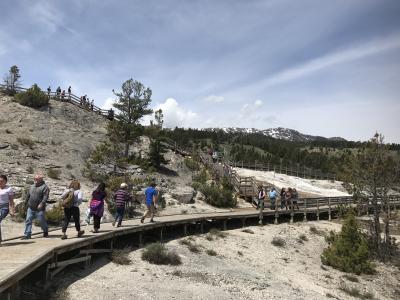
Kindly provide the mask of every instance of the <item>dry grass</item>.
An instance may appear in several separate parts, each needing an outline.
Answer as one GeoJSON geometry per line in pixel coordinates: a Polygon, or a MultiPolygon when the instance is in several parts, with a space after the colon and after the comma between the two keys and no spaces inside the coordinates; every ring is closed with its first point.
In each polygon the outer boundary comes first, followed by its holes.
{"type": "Polygon", "coordinates": [[[168,251],[164,245],[160,243],[152,243],[152,244],[147,245],[142,254],[142,259],[154,264],[165,265],[179,265],[182,263],[179,255],[173,251],[168,251]]]}
{"type": "Polygon", "coordinates": [[[286,242],[283,238],[279,237],[273,237],[272,241],[271,242],[274,246],[283,248],[284,247],[286,246],[286,242]]]}
{"type": "Polygon", "coordinates": [[[209,250],[206,250],[206,253],[210,256],[217,256],[217,252],[211,249],[207,249],[209,250]]]}
{"type": "Polygon", "coordinates": [[[111,261],[119,265],[128,265],[132,263],[131,259],[129,257],[130,249],[127,248],[123,249],[115,249],[111,254],[111,261]]]}

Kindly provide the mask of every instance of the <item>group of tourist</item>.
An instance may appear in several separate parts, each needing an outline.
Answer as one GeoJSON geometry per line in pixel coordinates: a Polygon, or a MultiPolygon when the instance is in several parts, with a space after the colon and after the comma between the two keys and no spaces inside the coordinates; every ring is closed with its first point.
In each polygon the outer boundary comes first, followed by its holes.
{"type": "MultiPolygon", "coordinates": [[[[106,190],[106,184],[101,182],[96,189],[92,192],[89,204],[89,213],[86,221],[89,226],[90,221],[93,217],[93,233],[98,233],[100,228],[101,218],[103,217],[106,198],[111,197],[116,207],[116,211],[112,225],[118,227],[122,226],[122,222],[124,215],[126,206],[128,202],[132,201],[132,197],[128,191],[128,184],[122,183],[117,191],[110,196],[106,190]]],[[[38,219],[43,233],[43,237],[49,237],[49,232],[45,213],[50,191],[41,174],[34,175],[34,182],[30,187],[25,197],[26,209],[25,231],[22,240],[26,240],[31,239],[32,231],[32,223],[34,219],[38,219]]],[[[64,217],[62,225],[62,234],[61,239],[67,239],[67,229],[72,217],[74,220],[78,238],[82,236],[85,232],[81,228],[80,211],[79,206],[82,204],[84,196],[79,181],[74,178],[59,198],[60,204],[63,208],[64,212],[64,217]]],[[[9,214],[13,217],[15,213],[14,198],[14,191],[7,183],[7,175],[0,175],[0,247],[2,242],[1,233],[1,221],[9,214]]],[[[145,191],[146,201],[146,211],[140,221],[144,223],[145,218],[150,217],[150,222],[154,222],[154,217],[157,206],[158,192],[154,180],[145,191]]]]}
{"type": "MultiPolygon", "coordinates": [[[[275,188],[276,187],[272,187],[268,193],[268,197],[270,201],[270,209],[275,210],[277,205],[278,197],[280,200],[280,207],[281,209],[285,208],[286,210],[290,209],[295,209],[295,206],[299,211],[298,200],[298,193],[296,189],[289,187],[286,191],[286,188],[282,188],[279,195],[275,188]]],[[[257,209],[264,209],[266,199],[267,195],[262,185],[258,186],[257,205],[257,209]]]]}

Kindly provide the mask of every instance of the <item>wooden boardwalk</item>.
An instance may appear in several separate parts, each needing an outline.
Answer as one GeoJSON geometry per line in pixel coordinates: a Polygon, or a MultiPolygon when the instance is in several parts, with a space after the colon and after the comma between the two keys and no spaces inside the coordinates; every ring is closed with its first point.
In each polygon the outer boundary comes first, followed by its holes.
{"type": "MultiPolygon", "coordinates": [[[[61,230],[52,231],[49,238],[44,238],[40,235],[33,236],[31,240],[22,241],[16,238],[5,241],[0,249],[0,259],[1,263],[0,274],[0,299],[18,299],[19,282],[31,273],[39,268],[44,269],[42,279],[48,281],[66,266],[72,263],[84,262],[89,263],[91,257],[94,253],[111,252],[115,241],[125,236],[142,246],[146,239],[146,235],[150,230],[152,236],[156,235],[161,242],[168,231],[173,230],[185,235],[194,230],[202,234],[206,228],[217,227],[225,231],[230,225],[236,227],[245,226],[247,219],[253,219],[253,223],[259,219],[259,211],[252,209],[236,209],[231,211],[184,215],[175,215],[156,217],[156,222],[141,224],[139,219],[125,220],[120,228],[112,227],[111,223],[103,223],[99,233],[95,234],[88,231],[93,227],[83,227],[86,231],[83,237],[77,239],[75,229],[71,227],[67,232],[70,237],[66,240],[61,240],[61,230]],[[63,254],[69,254],[68,259],[60,260],[63,254]],[[70,257],[72,252],[74,256],[70,257]]],[[[262,217],[275,219],[273,223],[277,223],[280,217],[290,218],[291,223],[295,217],[306,220],[312,214],[317,221],[322,213],[330,220],[332,215],[339,210],[339,205],[353,205],[351,197],[338,197],[334,198],[299,199],[299,210],[275,210],[265,209],[262,217]]],[[[398,198],[392,202],[393,209],[400,207],[400,202],[398,198]]]]}
{"type": "MultiPolygon", "coordinates": [[[[176,215],[157,217],[155,223],[149,223],[141,224],[139,219],[126,220],[120,228],[112,227],[111,223],[103,223],[99,233],[95,234],[87,231],[93,227],[83,227],[86,231],[84,236],[80,238],[75,237],[76,233],[74,228],[69,228],[67,232],[70,237],[66,240],[61,240],[61,230],[52,231],[49,238],[44,238],[40,235],[32,236],[32,239],[24,241],[17,239],[11,239],[4,241],[0,250],[0,259],[1,263],[0,274],[0,293],[11,295],[14,293],[19,281],[41,266],[46,265],[48,270],[47,274],[43,275],[43,279],[53,277],[51,276],[63,266],[57,259],[58,255],[69,252],[78,250],[84,253],[89,249],[95,249],[98,243],[107,241],[109,243],[108,252],[112,249],[112,241],[120,236],[129,235],[138,235],[139,241],[138,245],[142,243],[145,232],[151,230],[155,230],[159,231],[160,239],[163,240],[163,234],[168,227],[182,227],[182,234],[187,234],[189,226],[197,226],[202,233],[203,225],[212,222],[217,222],[222,230],[227,229],[228,223],[234,220],[238,220],[242,226],[245,226],[246,219],[258,219],[260,213],[253,209],[240,209],[232,211],[201,214],[180,215],[176,215]]],[[[274,216],[277,218],[281,215],[293,216],[297,214],[314,214],[329,213],[333,213],[336,209],[325,206],[318,208],[311,208],[301,211],[274,211],[268,209],[264,210],[264,216],[274,216]]],[[[74,258],[80,261],[86,261],[90,260],[90,251],[82,257],[74,258]]],[[[105,253],[108,249],[103,249],[105,253]]]]}

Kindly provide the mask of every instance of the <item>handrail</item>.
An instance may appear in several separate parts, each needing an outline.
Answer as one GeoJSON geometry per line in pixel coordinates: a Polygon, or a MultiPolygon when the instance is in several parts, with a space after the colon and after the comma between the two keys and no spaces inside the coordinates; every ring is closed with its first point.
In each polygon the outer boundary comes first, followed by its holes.
{"type": "MultiPolygon", "coordinates": [[[[107,118],[109,118],[109,110],[103,109],[95,105],[93,105],[93,109],[91,109],[91,104],[87,103],[87,105],[82,105],[81,102],[81,98],[74,94],[64,93],[64,95],[61,94],[63,93],[59,93],[52,91],[50,93],[45,91],[46,90],[42,90],[44,94],[48,95],[51,99],[58,101],[64,102],[68,102],[83,109],[84,109],[95,112],[107,118]]],[[[14,88],[16,92],[19,92],[28,90],[28,88],[20,87],[18,86],[14,88]]],[[[3,89],[7,89],[7,86],[3,84],[0,84],[0,90],[3,89]]]]}

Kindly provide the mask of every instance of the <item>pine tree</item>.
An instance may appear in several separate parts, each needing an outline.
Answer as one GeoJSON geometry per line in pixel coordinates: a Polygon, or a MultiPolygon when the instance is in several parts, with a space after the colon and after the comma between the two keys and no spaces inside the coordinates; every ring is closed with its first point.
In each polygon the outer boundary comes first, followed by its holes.
{"type": "Polygon", "coordinates": [[[9,95],[14,95],[16,92],[16,88],[19,87],[19,80],[21,76],[20,73],[19,68],[15,65],[13,65],[10,69],[8,73],[8,74],[5,75],[4,82],[6,86],[6,93],[9,95]]]}
{"type": "Polygon", "coordinates": [[[142,126],[139,122],[144,116],[152,113],[152,110],[148,108],[151,101],[152,92],[150,88],[145,88],[141,82],[131,79],[129,79],[122,84],[122,91],[117,93],[113,89],[114,94],[118,97],[117,101],[112,105],[117,109],[117,113],[115,117],[116,122],[110,127],[109,125],[109,133],[114,134],[120,138],[120,142],[124,144],[124,156],[128,158],[129,152],[129,148],[140,135],[143,130],[142,126]]]}

